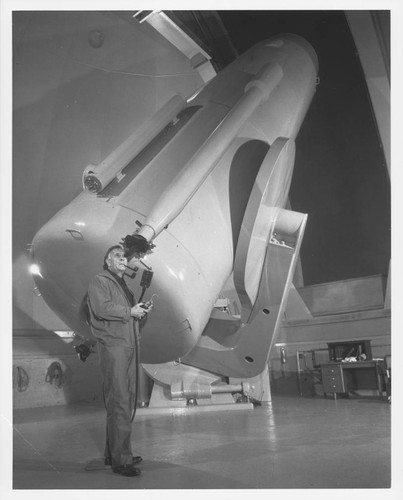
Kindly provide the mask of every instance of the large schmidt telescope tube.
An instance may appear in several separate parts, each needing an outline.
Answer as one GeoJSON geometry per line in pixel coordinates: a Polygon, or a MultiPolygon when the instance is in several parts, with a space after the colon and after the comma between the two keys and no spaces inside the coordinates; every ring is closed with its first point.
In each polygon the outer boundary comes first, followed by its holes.
{"type": "Polygon", "coordinates": [[[117,148],[98,165],[88,165],[83,172],[83,188],[95,193],[99,192],[107,186],[119,173],[150,141],[157,134],[176,117],[178,113],[186,107],[186,102],[180,95],[175,95],[142,126],[132,134],[117,148]]]}
{"type": "Polygon", "coordinates": [[[215,167],[219,160],[241,128],[259,105],[268,100],[271,93],[281,80],[283,76],[282,67],[277,63],[264,66],[256,76],[246,85],[244,94],[207,140],[168,187],[145,221],[139,233],[149,241],[162,231],[183,209],[203,182],[215,167]]]}

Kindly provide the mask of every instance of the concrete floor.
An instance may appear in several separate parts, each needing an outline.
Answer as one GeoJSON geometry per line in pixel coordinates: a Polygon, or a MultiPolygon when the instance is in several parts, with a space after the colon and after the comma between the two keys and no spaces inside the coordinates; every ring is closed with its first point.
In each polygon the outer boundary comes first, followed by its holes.
{"type": "Polygon", "coordinates": [[[13,466],[13,490],[59,489],[153,489],[246,489],[389,488],[391,484],[391,405],[378,399],[351,398],[347,399],[306,398],[274,396],[271,405],[250,410],[168,415],[136,415],[133,428],[134,453],[143,455],[142,476],[126,479],[107,470],[87,472],[84,466],[92,459],[102,456],[104,440],[105,412],[101,406],[79,405],[14,411],[13,466]]]}

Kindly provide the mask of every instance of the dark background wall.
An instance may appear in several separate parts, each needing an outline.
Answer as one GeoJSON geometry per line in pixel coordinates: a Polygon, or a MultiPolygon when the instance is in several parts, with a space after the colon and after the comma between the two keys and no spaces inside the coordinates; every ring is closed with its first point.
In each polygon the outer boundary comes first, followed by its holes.
{"type": "Polygon", "coordinates": [[[301,251],[302,265],[305,285],[321,283],[377,274],[387,275],[391,252],[390,182],[384,155],[359,58],[345,15],[343,11],[219,11],[221,18],[236,49],[241,53],[257,42],[279,33],[290,32],[303,36],[312,44],[318,55],[320,84],[297,140],[297,152],[293,179],[290,194],[290,201],[293,209],[310,215],[301,251]]]}

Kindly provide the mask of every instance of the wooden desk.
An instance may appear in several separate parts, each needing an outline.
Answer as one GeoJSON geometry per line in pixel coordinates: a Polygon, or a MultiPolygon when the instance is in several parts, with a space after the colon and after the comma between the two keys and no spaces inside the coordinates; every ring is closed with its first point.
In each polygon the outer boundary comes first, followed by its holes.
{"type": "Polygon", "coordinates": [[[336,399],[338,393],[348,395],[348,393],[358,390],[367,389],[376,390],[381,398],[383,397],[383,392],[385,365],[383,360],[367,360],[369,361],[346,362],[331,362],[320,365],[324,395],[331,394],[336,399]]]}

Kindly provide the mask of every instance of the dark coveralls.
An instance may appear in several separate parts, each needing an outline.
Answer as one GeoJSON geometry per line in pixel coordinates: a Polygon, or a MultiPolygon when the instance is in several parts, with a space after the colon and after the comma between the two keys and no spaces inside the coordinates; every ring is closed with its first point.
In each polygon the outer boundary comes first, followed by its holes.
{"type": "Polygon", "coordinates": [[[132,414],[135,406],[136,366],[136,345],[135,328],[138,329],[138,324],[130,314],[131,308],[135,303],[134,297],[122,278],[107,270],[93,278],[89,286],[88,295],[88,303],[92,333],[98,339],[99,359],[100,367],[103,379],[105,404],[107,413],[107,422],[105,456],[111,458],[113,467],[132,463],[131,435],[132,421],[132,414]]]}

